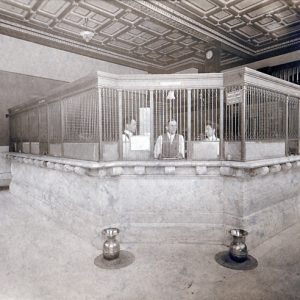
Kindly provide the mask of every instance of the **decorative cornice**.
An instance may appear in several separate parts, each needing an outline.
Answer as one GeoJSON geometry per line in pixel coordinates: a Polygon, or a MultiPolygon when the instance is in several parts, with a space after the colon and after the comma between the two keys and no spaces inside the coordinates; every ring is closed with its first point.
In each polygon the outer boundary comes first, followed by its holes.
{"type": "Polygon", "coordinates": [[[100,162],[101,163],[55,157],[16,153],[11,152],[6,155],[8,159],[20,163],[33,165],[37,167],[46,168],[65,172],[69,172],[84,176],[89,176],[102,178],[107,177],[132,176],[220,176],[244,178],[248,178],[258,176],[262,176],[279,172],[286,172],[292,169],[300,169],[300,156],[293,156],[281,158],[247,162],[219,161],[133,161],[100,162]]]}
{"type": "Polygon", "coordinates": [[[208,40],[203,39],[203,34],[213,39],[215,39],[249,55],[253,56],[256,52],[252,49],[243,45],[242,43],[238,43],[222,35],[218,32],[201,23],[166,6],[158,1],[154,5],[150,2],[142,0],[135,0],[127,4],[127,5],[139,11],[143,6],[148,8],[147,14],[160,21],[167,22],[169,23],[169,25],[198,38],[202,40],[208,41],[208,40]]]}

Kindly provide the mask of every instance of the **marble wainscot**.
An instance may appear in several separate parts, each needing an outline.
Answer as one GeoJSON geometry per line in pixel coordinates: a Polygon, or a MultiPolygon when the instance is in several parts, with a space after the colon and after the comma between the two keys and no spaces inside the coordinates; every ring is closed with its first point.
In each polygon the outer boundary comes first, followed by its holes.
{"type": "Polygon", "coordinates": [[[247,243],[251,249],[300,220],[300,156],[295,156],[248,162],[220,161],[150,161],[96,162],[17,153],[10,153],[6,156],[11,160],[12,180],[10,186],[10,192],[50,217],[63,227],[100,248],[102,240],[100,236],[102,228],[115,225],[121,229],[121,240],[125,243],[156,243],[160,241],[171,243],[201,243],[230,244],[229,229],[235,227],[243,228],[249,232],[247,243]]]}
{"type": "Polygon", "coordinates": [[[9,148],[8,146],[0,146],[0,187],[2,187],[9,186],[11,179],[11,169],[10,162],[11,161],[7,160],[6,156],[7,152],[8,154],[9,148]]]}

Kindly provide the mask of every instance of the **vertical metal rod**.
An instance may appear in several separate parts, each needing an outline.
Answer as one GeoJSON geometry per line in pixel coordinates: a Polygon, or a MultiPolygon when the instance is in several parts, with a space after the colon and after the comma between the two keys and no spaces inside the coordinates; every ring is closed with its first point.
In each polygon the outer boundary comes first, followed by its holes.
{"type": "Polygon", "coordinates": [[[242,161],[246,161],[246,148],[245,131],[245,117],[246,99],[246,93],[247,87],[245,86],[243,86],[243,90],[241,108],[241,159],[242,161]]]}
{"type": "Polygon", "coordinates": [[[98,150],[99,154],[99,161],[101,161],[103,156],[102,149],[102,128],[103,124],[102,107],[102,102],[103,88],[101,88],[99,87],[97,92],[98,94],[98,134],[99,139],[98,143],[99,143],[98,147],[100,148],[98,150]]]}
{"type": "Polygon", "coordinates": [[[154,98],[153,100],[154,96],[153,90],[151,90],[149,91],[150,103],[150,155],[152,159],[154,156],[154,122],[154,98]]]}
{"type": "MultiPolygon", "coordinates": [[[[217,131],[218,125],[218,89],[215,89],[215,121],[216,119],[215,124],[216,122],[215,128],[216,136],[219,137],[220,135],[221,134],[217,131]]],[[[219,126],[219,132],[220,130],[220,124],[219,126]]]]}
{"type": "Polygon", "coordinates": [[[193,98],[193,135],[192,140],[195,141],[196,139],[196,131],[195,124],[196,118],[195,114],[196,110],[195,105],[195,89],[191,90],[193,91],[192,100],[193,98]]]}
{"type": "Polygon", "coordinates": [[[187,158],[190,159],[192,158],[192,151],[191,146],[192,148],[191,137],[191,89],[188,89],[187,92],[187,136],[188,140],[187,145],[188,149],[187,150],[187,158]]]}
{"type": "Polygon", "coordinates": [[[182,104],[181,100],[180,95],[178,96],[179,100],[179,107],[180,113],[179,111],[180,117],[180,121],[179,119],[179,115],[177,121],[176,119],[178,126],[179,124],[178,129],[179,133],[181,133],[181,129],[182,125],[181,123],[183,122],[181,122],[182,116],[182,104]]]}
{"type": "Polygon", "coordinates": [[[233,133],[233,110],[234,104],[230,105],[230,121],[231,119],[230,126],[230,140],[235,140],[233,133]]]}
{"type": "Polygon", "coordinates": [[[298,153],[300,156],[300,100],[298,97],[297,101],[298,107],[298,144],[297,142],[298,146],[298,153]]]}
{"type": "Polygon", "coordinates": [[[64,131],[65,133],[64,126],[64,112],[63,103],[63,99],[60,100],[60,105],[61,121],[61,149],[62,157],[64,157],[64,131]]]}
{"type": "Polygon", "coordinates": [[[163,94],[161,98],[163,105],[162,110],[163,108],[163,114],[162,112],[163,118],[163,125],[162,123],[163,128],[163,132],[165,132],[164,127],[165,129],[166,124],[165,123],[165,106],[166,102],[165,100],[166,94],[165,96],[165,91],[161,91],[163,94]]]}
{"type": "MultiPolygon", "coordinates": [[[[184,132],[186,135],[186,126],[187,128],[186,124],[187,110],[186,112],[187,106],[186,91],[184,90],[180,90],[180,93],[181,97],[183,96],[183,106],[184,110],[183,117],[183,131],[181,131],[181,135],[184,132]],[[183,95],[182,94],[183,91],[183,95]]],[[[185,138],[188,138],[185,136],[184,134],[185,138]]]]}
{"type": "Polygon", "coordinates": [[[207,91],[205,88],[204,93],[204,134],[205,132],[205,127],[207,124],[207,100],[206,102],[207,98],[207,91]]]}
{"type": "Polygon", "coordinates": [[[50,119],[50,111],[49,104],[47,104],[47,145],[48,143],[47,147],[48,145],[47,150],[47,154],[49,154],[50,150],[50,121],[49,123],[50,119]]]}
{"type": "Polygon", "coordinates": [[[225,159],[224,148],[224,110],[224,90],[222,87],[220,90],[220,99],[219,120],[219,136],[220,140],[219,147],[219,156],[220,160],[224,160],[225,159]]]}
{"type": "Polygon", "coordinates": [[[285,155],[288,156],[288,142],[289,136],[288,132],[289,126],[288,127],[289,123],[289,109],[288,111],[289,103],[289,96],[287,96],[286,99],[286,104],[285,111],[286,109],[285,120],[285,155]]]}
{"type": "MultiPolygon", "coordinates": [[[[200,129],[201,133],[200,134],[202,139],[203,137],[203,91],[201,88],[200,93],[200,100],[199,98],[200,104],[200,114],[201,112],[200,117],[201,115],[200,122],[200,129]]],[[[198,125],[199,127],[199,124],[198,125]]]]}
{"type": "Polygon", "coordinates": [[[118,133],[119,139],[119,160],[123,160],[123,138],[122,121],[123,117],[122,104],[122,90],[118,90],[118,95],[119,113],[119,128],[118,133]]]}
{"type": "MultiPolygon", "coordinates": [[[[227,140],[229,139],[228,134],[228,123],[227,106],[225,102],[225,111],[224,108],[224,102],[226,98],[224,97],[225,95],[226,91],[227,90],[223,89],[223,98],[224,98],[223,105],[223,109],[225,112],[225,134],[224,138],[227,140]]],[[[222,88],[220,91],[220,96],[221,94],[222,88]]],[[[223,136],[224,134],[224,127],[223,129],[223,136]]],[[[221,118],[220,120],[220,126],[221,124],[221,118]]],[[[220,111],[220,115],[221,117],[221,113],[220,111]]],[[[220,104],[221,106],[221,101],[220,104]]],[[[221,107],[220,108],[221,110],[221,107]]],[[[221,141],[221,138],[220,139],[221,141]]]]}

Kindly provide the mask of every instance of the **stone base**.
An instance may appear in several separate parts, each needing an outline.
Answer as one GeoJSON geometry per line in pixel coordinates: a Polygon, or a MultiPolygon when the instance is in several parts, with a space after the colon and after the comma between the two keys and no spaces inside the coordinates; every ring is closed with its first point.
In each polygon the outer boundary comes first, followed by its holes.
{"type": "Polygon", "coordinates": [[[12,181],[10,189],[13,194],[55,220],[58,224],[101,248],[101,230],[107,227],[117,227],[121,229],[120,238],[122,242],[135,243],[196,243],[229,244],[231,240],[228,230],[234,228],[241,228],[248,231],[247,243],[249,250],[300,220],[300,156],[247,163],[225,162],[160,161],[99,163],[41,156],[12,153],[12,181]]]}
{"type": "Polygon", "coordinates": [[[0,187],[8,187],[11,181],[11,172],[10,159],[9,161],[6,157],[6,153],[8,153],[9,149],[9,147],[7,146],[0,146],[0,187]]]}

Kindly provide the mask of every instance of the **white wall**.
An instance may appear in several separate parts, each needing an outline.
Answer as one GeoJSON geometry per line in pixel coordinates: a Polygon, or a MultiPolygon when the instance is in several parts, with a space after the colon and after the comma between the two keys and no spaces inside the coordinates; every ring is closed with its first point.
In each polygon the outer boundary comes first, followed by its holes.
{"type": "Polygon", "coordinates": [[[37,44],[26,41],[3,35],[0,35],[0,70],[22,74],[70,82],[80,78],[94,71],[100,71],[119,74],[127,74],[146,73],[146,72],[139,70],[115,64],[60,50],[37,44]]]}

